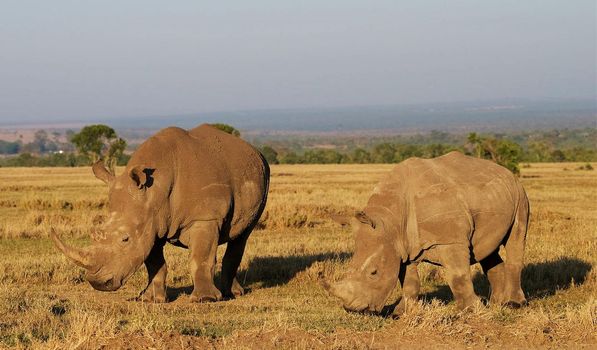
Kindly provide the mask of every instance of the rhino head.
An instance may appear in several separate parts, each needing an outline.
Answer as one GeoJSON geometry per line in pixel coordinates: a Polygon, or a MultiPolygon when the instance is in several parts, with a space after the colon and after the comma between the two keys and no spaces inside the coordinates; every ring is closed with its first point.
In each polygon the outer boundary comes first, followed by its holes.
{"type": "Polygon", "coordinates": [[[397,283],[401,260],[395,245],[396,238],[394,233],[387,229],[380,219],[376,219],[361,211],[356,213],[352,223],[355,237],[355,252],[346,276],[343,280],[333,283],[324,282],[324,287],[333,295],[341,299],[345,309],[349,311],[361,311],[380,312],[397,283]]]}
{"type": "Polygon", "coordinates": [[[56,246],[60,250],[77,265],[86,269],[86,278],[95,289],[103,291],[113,291],[119,289],[130,276],[138,269],[148,256],[154,244],[157,231],[154,221],[155,210],[149,205],[148,190],[153,184],[152,170],[142,166],[128,167],[126,172],[119,176],[112,175],[100,161],[92,165],[95,176],[109,185],[109,218],[92,246],[84,249],[67,246],[52,229],[51,236],[56,246]]]}

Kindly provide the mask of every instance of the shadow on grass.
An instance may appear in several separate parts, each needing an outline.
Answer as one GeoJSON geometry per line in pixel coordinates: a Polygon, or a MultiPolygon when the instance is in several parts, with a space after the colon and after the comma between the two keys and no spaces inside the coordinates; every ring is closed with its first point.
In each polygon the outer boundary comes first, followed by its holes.
{"type": "MultiPolygon", "coordinates": [[[[252,291],[247,286],[257,283],[263,288],[269,288],[286,284],[300,272],[305,270],[317,262],[332,260],[344,261],[350,259],[353,253],[342,252],[338,253],[325,253],[305,255],[276,256],[256,257],[251,260],[247,269],[239,270],[237,278],[241,285],[245,286],[245,293],[249,293],[252,291]]],[[[181,287],[168,288],[167,293],[169,301],[173,301],[177,299],[182,295],[192,293],[193,285],[181,287]]],[[[220,275],[219,271],[215,277],[215,282],[219,287],[220,275]]]]}
{"type": "MultiPolygon", "coordinates": [[[[526,296],[529,301],[553,295],[559,290],[564,290],[569,288],[573,282],[577,285],[583,284],[588,276],[592,268],[591,264],[578,258],[562,257],[551,261],[527,264],[524,268],[522,274],[522,286],[526,296]]],[[[340,253],[324,253],[299,256],[295,255],[291,256],[256,257],[250,263],[247,269],[239,270],[238,279],[243,286],[260,283],[260,288],[268,288],[286,284],[300,272],[305,270],[315,263],[334,259],[335,260],[344,261],[351,258],[352,253],[342,252],[340,253]]],[[[447,284],[437,285],[436,290],[420,295],[423,300],[437,299],[445,303],[453,300],[452,292],[447,284]]],[[[486,277],[481,273],[477,272],[473,277],[473,283],[476,294],[487,300],[489,296],[489,284],[486,277]]],[[[168,288],[167,294],[170,301],[176,300],[180,295],[192,293],[193,285],[175,288],[168,288]]],[[[400,299],[394,303],[385,307],[383,313],[387,314],[392,312],[400,299]]],[[[219,272],[216,276],[216,284],[219,284],[219,272]]],[[[246,293],[250,293],[251,289],[246,289],[246,293]]]]}
{"type": "Polygon", "coordinates": [[[553,295],[559,290],[564,290],[570,288],[571,284],[580,285],[584,284],[593,266],[589,262],[576,258],[566,257],[562,257],[555,260],[539,263],[534,263],[526,265],[522,273],[522,287],[528,299],[537,299],[553,295]]]}
{"type": "MultiPolygon", "coordinates": [[[[592,268],[591,264],[581,259],[568,257],[563,257],[550,261],[529,264],[524,267],[522,273],[522,287],[528,300],[533,300],[553,295],[559,290],[564,290],[570,288],[571,284],[580,285],[584,283],[592,268]]],[[[445,303],[454,299],[448,284],[438,286],[434,291],[422,295],[422,298],[426,300],[437,299],[445,303]]],[[[477,272],[473,277],[474,288],[477,295],[487,299],[489,296],[489,284],[487,278],[481,273],[477,272]]]]}
{"type": "Polygon", "coordinates": [[[316,262],[321,262],[331,260],[345,261],[352,257],[352,253],[342,252],[340,253],[324,253],[299,256],[300,255],[284,256],[257,257],[252,260],[247,269],[239,272],[239,281],[248,285],[259,282],[265,288],[274,287],[288,283],[296,274],[307,269],[316,262]]]}

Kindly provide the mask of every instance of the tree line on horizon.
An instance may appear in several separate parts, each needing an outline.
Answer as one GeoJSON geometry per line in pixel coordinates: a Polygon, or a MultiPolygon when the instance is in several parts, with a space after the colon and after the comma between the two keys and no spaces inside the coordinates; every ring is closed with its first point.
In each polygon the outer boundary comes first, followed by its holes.
{"type": "MultiPolygon", "coordinates": [[[[416,143],[379,141],[371,141],[372,145],[348,147],[305,147],[301,145],[277,143],[256,145],[270,164],[302,164],[397,163],[411,157],[432,158],[454,151],[494,161],[517,173],[521,162],[561,162],[565,161],[584,162],[597,161],[597,151],[595,147],[590,148],[577,145],[561,149],[546,140],[550,135],[542,140],[534,140],[522,144],[503,134],[485,135],[469,133],[464,142],[457,143],[459,139],[445,133],[433,131],[425,141],[418,138],[416,143]]],[[[89,165],[102,157],[111,170],[117,165],[126,165],[130,157],[125,139],[119,137],[111,127],[99,124],[86,126],[77,133],[70,130],[65,133],[66,142],[60,140],[60,133],[54,132],[50,135],[44,130],[37,131],[32,142],[25,144],[19,141],[11,142],[0,140],[0,155],[5,155],[0,161],[0,166],[82,166],[89,165]]],[[[241,137],[239,130],[227,124],[217,123],[213,126],[238,137],[241,137]]],[[[589,137],[595,137],[593,130],[589,137]]],[[[569,133],[565,135],[576,135],[579,133],[569,133]]],[[[554,132],[558,135],[566,134],[554,132]]]]}
{"type": "MultiPolygon", "coordinates": [[[[468,155],[491,160],[506,167],[515,173],[519,173],[519,164],[523,162],[597,162],[597,147],[586,147],[575,145],[561,149],[538,139],[523,145],[501,134],[493,135],[482,135],[475,133],[469,133],[464,142],[433,142],[438,139],[449,139],[446,133],[432,132],[431,141],[414,143],[398,142],[379,142],[367,147],[354,147],[350,150],[340,151],[335,148],[309,148],[297,151],[283,147],[276,148],[269,145],[263,145],[259,148],[270,164],[337,164],[398,163],[411,157],[432,158],[454,151],[459,151],[468,155]]],[[[597,133],[593,132],[590,136],[595,137],[597,133]]]]}

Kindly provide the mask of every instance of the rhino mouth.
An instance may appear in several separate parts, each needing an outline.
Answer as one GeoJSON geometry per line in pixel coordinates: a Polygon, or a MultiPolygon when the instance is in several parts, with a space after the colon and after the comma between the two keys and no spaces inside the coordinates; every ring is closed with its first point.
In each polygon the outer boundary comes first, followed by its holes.
{"type": "Polygon", "coordinates": [[[351,312],[362,312],[369,309],[370,307],[368,304],[364,303],[356,303],[352,302],[350,303],[344,303],[343,306],[344,309],[351,312]]]}
{"type": "Polygon", "coordinates": [[[97,279],[89,280],[89,282],[92,286],[95,289],[101,291],[115,291],[119,289],[122,285],[122,280],[116,279],[113,277],[109,277],[111,278],[103,279],[97,279]]]}
{"type": "Polygon", "coordinates": [[[101,291],[114,291],[120,288],[123,284],[123,280],[116,278],[114,274],[108,273],[101,273],[103,267],[99,267],[95,272],[87,274],[87,279],[94,289],[101,291]]]}
{"type": "Polygon", "coordinates": [[[352,312],[362,312],[377,313],[381,312],[393,289],[389,290],[381,300],[375,297],[375,293],[366,295],[362,293],[357,293],[355,289],[364,289],[362,288],[355,288],[354,282],[345,280],[331,284],[325,281],[323,283],[323,287],[334,296],[340,299],[345,310],[352,312]]]}
{"type": "Polygon", "coordinates": [[[343,308],[348,311],[352,312],[365,313],[380,313],[383,308],[384,304],[383,302],[380,306],[370,304],[365,302],[361,302],[352,301],[352,302],[343,304],[343,308]]]}

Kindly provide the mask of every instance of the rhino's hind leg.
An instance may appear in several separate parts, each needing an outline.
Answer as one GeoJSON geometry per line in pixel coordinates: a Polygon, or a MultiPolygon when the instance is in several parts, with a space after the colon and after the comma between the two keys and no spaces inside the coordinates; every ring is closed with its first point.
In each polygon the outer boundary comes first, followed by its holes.
{"type": "Polygon", "coordinates": [[[155,244],[145,262],[148,274],[148,284],[137,299],[146,302],[155,302],[159,303],[166,302],[166,286],[165,284],[167,272],[167,266],[164,257],[163,251],[164,243],[159,241],[155,243],[155,244]]]}
{"type": "Polygon", "coordinates": [[[528,304],[521,286],[521,275],[524,264],[524,253],[529,214],[529,210],[528,201],[523,192],[522,200],[521,198],[515,220],[510,232],[505,243],[506,256],[505,267],[505,286],[506,304],[513,307],[519,307],[528,304]]]}
{"type": "Polygon", "coordinates": [[[222,299],[222,294],[216,287],[214,283],[214,276],[219,233],[219,227],[217,221],[196,221],[188,229],[190,239],[189,246],[191,258],[190,265],[191,274],[193,279],[194,287],[191,297],[191,302],[202,302],[217,301],[222,299]]]}
{"type": "Polygon", "coordinates": [[[441,265],[445,267],[447,280],[457,305],[461,310],[472,306],[478,303],[479,299],[475,294],[472,281],[470,267],[470,250],[467,246],[459,244],[453,244],[451,245],[445,245],[436,247],[441,263],[441,265]]]}
{"type": "Polygon", "coordinates": [[[484,259],[480,261],[483,271],[488,278],[490,285],[490,304],[502,304],[506,302],[505,285],[505,265],[499,254],[499,248],[484,259]]]}
{"type": "Polygon", "coordinates": [[[399,279],[402,289],[403,295],[399,303],[394,310],[392,316],[397,317],[403,314],[406,310],[409,304],[416,302],[419,295],[420,289],[420,281],[416,262],[408,265],[401,264],[399,275],[399,279]]]}
{"type": "Polygon", "coordinates": [[[222,271],[221,275],[222,291],[223,296],[228,299],[237,297],[244,294],[244,289],[237,280],[236,275],[237,275],[237,271],[243,256],[246,243],[249,234],[245,232],[245,233],[233,240],[227,243],[226,251],[222,261],[222,271]]]}

